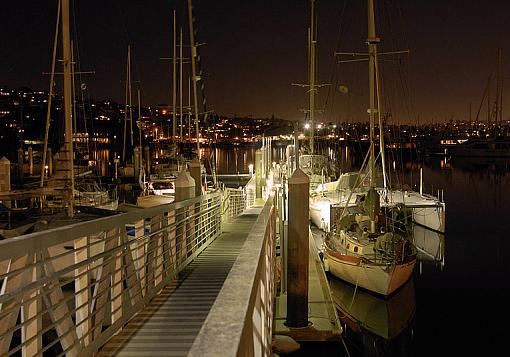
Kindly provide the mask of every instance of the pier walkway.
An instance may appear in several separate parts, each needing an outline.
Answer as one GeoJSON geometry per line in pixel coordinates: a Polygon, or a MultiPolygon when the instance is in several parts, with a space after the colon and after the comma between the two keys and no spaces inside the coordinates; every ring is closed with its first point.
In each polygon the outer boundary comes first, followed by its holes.
{"type": "Polygon", "coordinates": [[[149,356],[153,357],[162,356],[187,356],[187,355],[214,303],[231,269],[239,254],[244,243],[263,207],[264,201],[258,201],[255,205],[245,211],[230,222],[223,223],[221,235],[188,266],[181,272],[178,279],[163,289],[142,312],[138,313],[130,322],[101,349],[99,356],[149,356]]]}
{"type": "Polygon", "coordinates": [[[0,241],[0,356],[24,355],[81,356],[239,356],[270,356],[273,334],[287,334],[301,341],[338,339],[341,331],[316,251],[310,251],[309,327],[304,328],[286,328],[286,299],[285,260],[277,256],[277,250],[287,239],[286,203],[282,191],[268,189],[262,197],[255,200],[253,191],[226,189],[172,203],[145,208],[133,207],[130,211],[89,221],[81,222],[0,241]]]}

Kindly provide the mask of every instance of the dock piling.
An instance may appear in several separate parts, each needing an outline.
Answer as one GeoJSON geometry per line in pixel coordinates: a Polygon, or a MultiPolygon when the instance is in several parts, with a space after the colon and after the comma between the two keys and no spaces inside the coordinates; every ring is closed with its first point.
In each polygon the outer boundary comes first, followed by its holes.
{"type": "Polygon", "coordinates": [[[307,175],[300,169],[296,169],[288,181],[289,191],[288,221],[287,260],[287,326],[292,327],[306,327],[308,324],[308,296],[309,274],[309,191],[310,180],[307,175]]]}

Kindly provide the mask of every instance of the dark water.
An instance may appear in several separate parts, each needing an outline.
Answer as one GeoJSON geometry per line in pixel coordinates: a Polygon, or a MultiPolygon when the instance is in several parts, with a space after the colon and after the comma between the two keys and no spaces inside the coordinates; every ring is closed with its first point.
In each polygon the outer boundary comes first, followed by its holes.
{"type": "Polygon", "coordinates": [[[422,275],[415,271],[416,308],[411,349],[407,355],[425,356],[438,355],[489,355],[508,348],[506,338],[510,337],[510,330],[506,327],[509,311],[510,293],[508,287],[510,268],[510,230],[510,161],[487,159],[455,159],[448,161],[438,158],[425,161],[424,176],[429,185],[444,188],[444,197],[446,204],[445,266],[441,271],[434,266],[424,265],[422,275]]]}
{"type": "MultiPolygon", "coordinates": [[[[444,264],[426,259],[416,266],[412,281],[403,290],[386,300],[368,294],[356,296],[356,301],[362,301],[370,313],[358,315],[359,321],[352,317],[346,328],[346,343],[351,356],[473,356],[508,355],[510,302],[510,160],[478,159],[457,159],[447,160],[441,157],[433,157],[425,159],[408,158],[390,163],[393,179],[409,185],[418,191],[420,166],[423,167],[424,191],[443,194],[446,205],[446,233],[444,237],[444,264]]],[[[219,173],[234,170],[248,172],[248,164],[253,163],[254,149],[247,152],[239,150],[230,152],[223,151],[217,163],[219,173]]],[[[346,355],[344,347],[337,345],[321,348],[311,345],[295,355],[336,355],[341,356],[346,355]]],[[[362,159],[342,150],[337,150],[333,155],[345,170],[353,170],[361,164],[362,159]]],[[[351,287],[344,284],[346,291],[351,287]]],[[[342,282],[332,282],[341,286],[342,282]]]]}

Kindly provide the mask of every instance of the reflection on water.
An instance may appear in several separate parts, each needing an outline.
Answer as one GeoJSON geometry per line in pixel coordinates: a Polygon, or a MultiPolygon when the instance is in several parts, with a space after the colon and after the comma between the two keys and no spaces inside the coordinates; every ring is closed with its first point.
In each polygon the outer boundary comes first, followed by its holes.
{"type": "Polygon", "coordinates": [[[95,174],[99,176],[111,176],[112,174],[110,171],[110,161],[113,159],[110,154],[110,150],[104,149],[94,150],[91,152],[91,156],[93,163],[95,174]]]}
{"type": "Polygon", "coordinates": [[[339,317],[344,328],[344,335],[351,356],[405,356],[409,354],[412,337],[412,325],[416,307],[416,303],[414,286],[412,278],[392,295],[387,298],[377,296],[334,277],[330,277],[330,285],[333,301],[338,311],[339,317]]]}

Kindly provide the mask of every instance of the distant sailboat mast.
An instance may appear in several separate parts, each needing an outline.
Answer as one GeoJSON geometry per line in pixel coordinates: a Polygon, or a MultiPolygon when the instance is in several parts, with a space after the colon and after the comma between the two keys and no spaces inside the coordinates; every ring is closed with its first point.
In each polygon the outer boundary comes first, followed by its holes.
{"type": "Polygon", "coordinates": [[[314,6],[315,0],[311,0],[311,10],[310,27],[308,31],[309,43],[309,102],[310,128],[310,154],[314,155],[314,141],[315,119],[315,99],[317,90],[315,83],[316,66],[315,59],[315,48],[316,42],[315,33],[316,35],[315,26],[315,15],[314,6]]]}
{"type": "Polygon", "coordinates": [[[182,27],[180,28],[179,51],[179,105],[179,126],[180,130],[179,131],[179,139],[182,143],[183,137],[183,60],[184,62],[183,55],[183,36],[182,27]]]}
{"type": "Polygon", "coordinates": [[[176,38],[176,11],[174,8],[173,15],[173,43],[172,66],[172,106],[173,104],[172,111],[172,141],[176,141],[176,117],[177,97],[176,92],[177,94],[177,70],[176,66],[177,62],[177,53],[176,46],[177,48],[176,38]]]}
{"type": "Polygon", "coordinates": [[[128,45],[127,59],[126,78],[126,90],[125,101],[124,126],[123,151],[122,158],[125,163],[126,161],[126,148],[127,128],[128,122],[129,120],[130,132],[130,141],[131,147],[133,147],[134,141],[133,135],[132,116],[132,101],[131,78],[131,54],[130,45],[128,45]]]}

